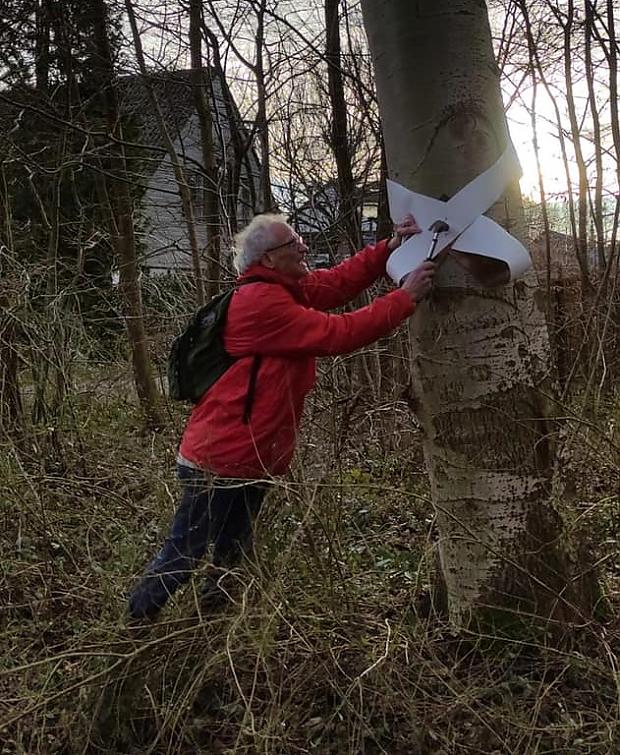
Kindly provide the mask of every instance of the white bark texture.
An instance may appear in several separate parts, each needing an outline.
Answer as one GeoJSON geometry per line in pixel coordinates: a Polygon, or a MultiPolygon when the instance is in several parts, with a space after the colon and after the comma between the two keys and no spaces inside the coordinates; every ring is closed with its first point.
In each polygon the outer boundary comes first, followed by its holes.
{"type": "MultiPolygon", "coordinates": [[[[497,271],[478,258],[452,254],[441,268],[431,297],[419,307],[410,325],[415,357],[412,370],[417,410],[425,435],[425,453],[437,516],[440,556],[451,620],[459,627],[495,608],[563,620],[581,614],[567,585],[568,561],[560,539],[560,520],[550,501],[552,465],[548,424],[539,388],[548,371],[548,341],[542,308],[535,293],[534,282],[528,278],[506,286],[482,288],[477,279],[490,280],[497,271]]],[[[485,4],[476,0],[363,0],[364,19],[374,62],[390,177],[408,188],[434,197],[451,196],[495,161],[506,146],[507,130],[485,4]]],[[[516,184],[489,214],[517,236],[522,211],[516,184]]]]}

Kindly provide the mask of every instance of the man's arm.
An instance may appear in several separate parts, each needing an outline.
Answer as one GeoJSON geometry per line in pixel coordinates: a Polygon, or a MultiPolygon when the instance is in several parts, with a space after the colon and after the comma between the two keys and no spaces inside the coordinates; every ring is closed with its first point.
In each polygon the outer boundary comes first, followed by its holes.
{"type": "Polygon", "coordinates": [[[326,310],[341,306],[352,300],[384,274],[388,257],[401,243],[403,239],[421,231],[419,227],[412,216],[408,214],[395,229],[395,234],[391,239],[379,241],[376,245],[369,245],[359,252],[331,269],[320,269],[310,273],[302,279],[301,284],[310,303],[315,309],[326,310]]]}
{"type": "Polygon", "coordinates": [[[298,304],[285,289],[271,285],[268,296],[253,298],[253,302],[263,302],[244,309],[242,302],[238,302],[233,326],[229,327],[225,336],[225,346],[230,355],[239,357],[254,354],[273,356],[323,356],[345,354],[371,343],[395,330],[401,322],[413,313],[415,306],[413,298],[406,290],[398,289],[378,298],[369,305],[351,313],[339,314],[330,314],[298,304]]]}
{"type": "Polygon", "coordinates": [[[301,284],[311,306],[320,310],[332,309],[343,305],[352,300],[385,273],[385,267],[390,253],[388,249],[388,240],[383,240],[374,245],[369,245],[359,252],[332,268],[326,269],[318,269],[311,272],[301,280],[301,284]]]}
{"type": "Polygon", "coordinates": [[[225,348],[233,356],[239,357],[254,354],[274,356],[328,356],[348,353],[373,342],[395,330],[399,324],[413,313],[415,306],[430,290],[435,268],[434,262],[425,262],[408,276],[401,288],[377,298],[369,305],[350,313],[330,314],[300,305],[284,287],[260,283],[255,283],[240,290],[231,306],[235,308],[225,333],[225,348]],[[267,290],[250,295],[247,289],[262,286],[267,290]]]}

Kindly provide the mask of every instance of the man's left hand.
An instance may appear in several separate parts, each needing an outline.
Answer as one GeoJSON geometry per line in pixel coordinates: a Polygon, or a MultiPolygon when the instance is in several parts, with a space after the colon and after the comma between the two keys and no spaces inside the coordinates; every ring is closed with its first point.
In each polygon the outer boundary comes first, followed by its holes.
{"type": "Polygon", "coordinates": [[[388,249],[391,253],[398,248],[404,240],[406,240],[411,236],[422,232],[422,230],[417,223],[411,214],[407,214],[400,223],[394,226],[394,236],[388,241],[388,249]]]}

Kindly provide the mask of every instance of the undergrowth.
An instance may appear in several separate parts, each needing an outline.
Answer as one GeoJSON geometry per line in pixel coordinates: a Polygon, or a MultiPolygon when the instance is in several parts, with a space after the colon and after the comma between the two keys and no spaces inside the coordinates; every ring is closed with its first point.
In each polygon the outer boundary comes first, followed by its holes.
{"type": "MultiPolygon", "coordinates": [[[[2,652],[0,658],[0,752],[44,755],[201,753],[290,755],[294,753],[411,755],[417,753],[620,753],[617,620],[580,629],[561,651],[527,638],[509,641],[453,631],[425,600],[436,557],[432,510],[417,428],[406,409],[398,403],[371,411],[361,403],[345,416],[328,395],[318,393],[310,410],[296,465],[289,478],[276,482],[258,521],[255,559],[227,576],[228,605],[211,613],[196,600],[201,573],[149,629],[132,628],[125,620],[125,594],[159,543],[175,507],[177,490],[172,471],[183,413],[171,409],[166,431],[145,435],[131,395],[98,391],[81,393],[62,416],[30,437],[27,455],[6,446],[0,465],[2,527],[0,565],[2,652]]],[[[573,491],[602,568],[608,596],[614,606],[618,565],[617,470],[599,445],[582,445],[593,458],[578,454],[583,470],[573,491]]]]}

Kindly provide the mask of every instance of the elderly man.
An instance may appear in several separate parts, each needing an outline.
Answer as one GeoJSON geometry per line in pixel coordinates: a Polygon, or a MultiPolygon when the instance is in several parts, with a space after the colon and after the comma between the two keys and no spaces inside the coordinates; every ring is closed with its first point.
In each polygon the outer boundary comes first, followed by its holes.
{"type": "Polygon", "coordinates": [[[348,314],[326,314],[327,310],[345,305],[384,274],[388,256],[408,236],[421,231],[410,215],[397,227],[392,238],[367,247],[334,268],[309,271],[305,261],[307,245],[281,215],[259,215],[235,239],[235,263],[239,273],[238,286],[230,302],[224,333],[224,347],[237,360],[194,407],[181,441],[176,472],[184,490],[167,539],[130,595],[129,612],[132,619],[155,618],[171,594],[189,578],[196,561],[203,556],[209,543],[213,543],[213,566],[202,595],[207,603],[217,597],[217,572],[237,564],[251,545],[253,520],[259,509],[270,478],[285,473],[293,455],[305,398],[315,383],[315,357],[349,353],[391,333],[414,312],[416,304],[430,291],[435,265],[427,261],[405,279],[401,287],[375,299],[371,304],[348,314]],[[253,403],[248,417],[247,402],[251,393],[253,403]]]}

